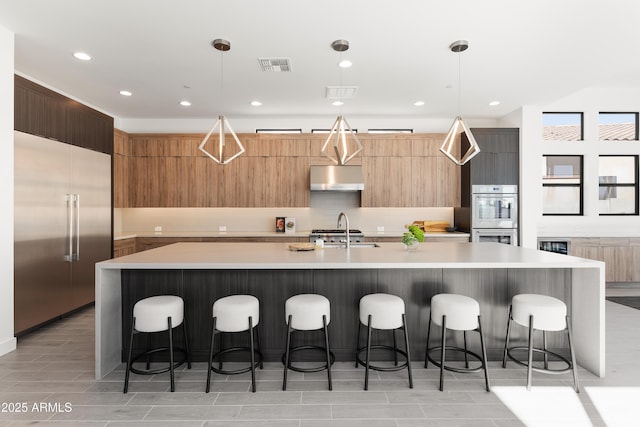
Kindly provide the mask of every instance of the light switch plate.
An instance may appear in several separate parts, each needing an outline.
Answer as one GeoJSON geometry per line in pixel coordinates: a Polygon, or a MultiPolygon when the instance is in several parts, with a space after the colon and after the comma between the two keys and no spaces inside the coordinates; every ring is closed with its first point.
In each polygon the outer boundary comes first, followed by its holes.
{"type": "Polygon", "coordinates": [[[227,227],[223,225],[222,225],[217,228],[219,228],[219,232],[225,232],[227,231],[227,227]]]}
{"type": "Polygon", "coordinates": [[[154,229],[155,232],[162,232],[162,226],[155,226],[154,229]]]}
{"type": "Polygon", "coordinates": [[[377,232],[384,232],[385,228],[384,226],[377,226],[377,232]]]}

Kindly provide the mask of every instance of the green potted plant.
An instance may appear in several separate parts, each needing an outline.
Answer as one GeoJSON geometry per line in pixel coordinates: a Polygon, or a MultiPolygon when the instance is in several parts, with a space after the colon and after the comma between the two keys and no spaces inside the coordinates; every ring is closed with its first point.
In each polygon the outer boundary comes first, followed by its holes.
{"type": "Polygon", "coordinates": [[[415,225],[411,225],[407,227],[409,231],[404,233],[402,239],[403,244],[405,245],[406,249],[410,251],[416,249],[419,243],[424,241],[424,233],[422,229],[415,225]]]}

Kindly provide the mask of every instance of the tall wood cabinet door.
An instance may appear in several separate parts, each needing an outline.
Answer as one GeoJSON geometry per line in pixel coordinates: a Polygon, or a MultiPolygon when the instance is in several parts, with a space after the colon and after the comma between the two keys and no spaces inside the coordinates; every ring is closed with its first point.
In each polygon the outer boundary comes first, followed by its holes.
{"type": "Polygon", "coordinates": [[[281,169],[280,192],[280,204],[275,206],[290,207],[310,207],[309,157],[277,157],[275,162],[279,163],[278,167],[281,169]]]}
{"type": "Polygon", "coordinates": [[[224,166],[218,164],[206,156],[191,157],[191,190],[189,194],[191,207],[219,207],[224,206],[224,166]]]}
{"type": "Polygon", "coordinates": [[[640,282],[640,239],[635,238],[631,239],[629,250],[630,248],[630,260],[631,272],[630,281],[636,282],[640,282]]]}
{"type": "Polygon", "coordinates": [[[412,157],[411,178],[412,206],[427,207],[437,206],[438,200],[437,190],[438,178],[438,163],[436,157],[412,157]]]}
{"type": "Polygon", "coordinates": [[[448,158],[441,156],[436,159],[437,169],[437,179],[434,183],[437,190],[437,198],[435,207],[443,207],[460,206],[460,192],[459,190],[461,182],[459,167],[455,163],[451,162],[448,158]]]}
{"type": "Polygon", "coordinates": [[[131,157],[129,160],[129,182],[128,180],[129,204],[130,207],[151,207],[150,163],[150,157],[131,157]]]}
{"type": "Polygon", "coordinates": [[[364,207],[402,207],[411,206],[412,200],[411,192],[412,178],[411,173],[412,159],[409,157],[363,157],[363,171],[365,183],[365,187],[361,195],[361,205],[364,207]]]}
{"type": "Polygon", "coordinates": [[[606,265],[605,280],[608,282],[625,282],[631,280],[631,267],[630,263],[632,259],[629,255],[629,247],[619,246],[607,246],[602,248],[605,263],[606,265]]]}
{"type": "Polygon", "coordinates": [[[129,157],[119,154],[113,154],[113,198],[114,208],[129,208],[129,185],[130,181],[129,174],[129,157]]]}
{"type": "Polygon", "coordinates": [[[160,163],[162,166],[163,172],[161,178],[162,187],[160,193],[160,205],[163,207],[189,207],[190,197],[190,193],[192,188],[191,175],[191,171],[192,157],[163,157],[160,163]]]}
{"type": "Polygon", "coordinates": [[[221,206],[230,207],[260,207],[264,206],[264,196],[265,158],[261,157],[252,157],[242,156],[235,159],[231,162],[222,166],[223,170],[224,188],[223,198],[221,206]]]}

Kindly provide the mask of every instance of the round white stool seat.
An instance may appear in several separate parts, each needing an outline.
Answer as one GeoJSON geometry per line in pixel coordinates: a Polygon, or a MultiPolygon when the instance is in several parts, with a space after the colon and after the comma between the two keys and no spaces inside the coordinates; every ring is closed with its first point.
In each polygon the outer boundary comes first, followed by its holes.
{"type": "Polygon", "coordinates": [[[218,299],[214,302],[212,310],[212,316],[216,318],[215,328],[219,331],[224,332],[239,332],[249,330],[248,318],[252,317],[252,326],[255,327],[259,324],[259,300],[255,297],[251,295],[233,295],[218,299]]]}
{"type": "Polygon", "coordinates": [[[400,297],[393,295],[381,293],[365,295],[360,299],[359,308],[359,316],[361,324],[368,325],[368,316],[371,315],[371,328],[384,330],[395,329],[403,327],[403,321],[402,316],[405,312],[405,308],[404,301],[400,297]]]}
{"type": "Polygon", "coordinates": [[[285,303],[285,323],[288,323],[289,316],[291,316],[291,328],[298,330],[315,330],[323,328],[323,316],[326,316],[326,324],[330,324],[330,303],[328,299],[322,295],[312,294],[300,294],[288,298],[285,303]]]}
{"type": "Polygon", "coordinates": [[[530,315],[533,315],[533,329],[549,331],[560,331],[566,329],[567,325],[566,322],[567,308],[565,303],[556,298],[544,295],[532,294],[520,294],[512,297],[512,317],[515,322],[528,328],[530,315]]]}
{"type": "Polygon", "coordinates": [[[442,317],[446,315],[446,327],[453,330],[466,331],[475,330],[478,326],[478,318],[480,311],[478,302],[472,298],[463,295],[451,294],[437,294],[431,298],[431,312],[432,322],[438,326],[442,326],[442,317]]]}
{"type": "Polygon", "coordinates": [[[171,317],[171,323],[173,328],[183,323],[184,315],[184,303],[181,297],[170,295],[163,295],[161,296],[155,296],[146,298],[139,301],[134,305],[133,312],[133,316],[135,319],[135,329],[140,332],[155,332],[164,331],[168,329],[167,317],[171,317]]]}

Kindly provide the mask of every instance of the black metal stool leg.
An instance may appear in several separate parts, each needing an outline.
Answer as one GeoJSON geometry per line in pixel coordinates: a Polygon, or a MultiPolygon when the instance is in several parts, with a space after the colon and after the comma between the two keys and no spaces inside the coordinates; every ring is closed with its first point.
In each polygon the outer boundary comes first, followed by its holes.
{"type": "MultiPolygon", "coordinates": [[[[146,350],[152,349],[151,348],[151,336],[152,335],[148,334],[146,336],[146,350]]],[[[150,362],[151,354],[147,354],[146,359],[146,370],[150,370],[150,362]]]]}
{"type": "Polygon", "coordinates": [[[355,366],[356,368],[359,366],[358,359],[358,351],[360,347],[359,346],[360,341],[361,325],[360,319],[358,318],[357,328],[357,332],[356,351],[356,355],[355,366]]]}
{"type": "Polygon", "coordinates": [[[478,315],[478,330],[480,335],[480,339],[482,355],[482,363],[484,368],[485,380],[486,390],[490,392],[490,384],[488,372],[487,356],[484,335],[481,323],[481,317],[482,316],[478,315]]]}
{"type": "Polygon", "coordinates": [[[405,339],[405,347],[407,360],[408,378],[409,382],[409,386],[412,390],[413,386],[413,383],[411,365],[411,360],[409,346],[409,340],[405,314],[403,312],[402,317],[403,328],[405,339]]]}
{"type": "Polygon", "coordinates": [[[127,362],[126,366],[125,381],[123,393],[126,394],[128,391],[128,387],[130,372],[131,365],[132,361],[133,339],[135,328],[135,317],[133,317],[132,322],[130,339],[127,362]]]}
{"type": "Polygon", "coordinates": [[[168,326],[169,344],[170,374],[171,388],[171,392],[175,392],[175,387],[174,364],[173,346],[172,327],[172,321],[171,317],[167,317],[168,326]]]}
{"type": "MultiPolygon", "coordinates": [[[[259,329],[257,326],[253,329],[255,329],[256,341],[256,348],[259,354],[262,355],[261,350],[259,329]]],[[[259,368],[262,369],[263,369],[263,362],[262,357],[260,357],[259,364],[259,368]]]]}
{"type": "Polygon", "coordinates": [[[512,308],[513,307],[509,306],[508,315],[508,319],[507,330],[506,334],[504,350],[503,354],[502,367],[506,369],[506,365],[508,346],[510,337],[511,317],[511,312],[512,308]]]}
{"type": "Polygon", "coordinates": [[[187,365],[188,369],[191,369],[191,364],[190,351],[188,337],[186,322],[186,318],[183,318],[183,330],[185,349],[187,365]]]}
{"type": "Polygon", "coordinates": [[[464,348],[465,368],[469,368],[469,363],[467,345],[467,330],[463,331],[463,338],[464,348]]]}
{"type": "Polygon", "coordinates": [[[224,333],[221,333],[219,339],[218,365],[218,369],[222,371],[223,365],[223,357],[224,351],[223,353],[224,345],[223,346],[224,338],[224,333]]]}
{"type": "Polygon", "coordinates": [[[573,345],[571,329],[569,316],[566,316],[566,322],[570,353],[572,365],[572,371],[574,382],[574,386],[576,393],[579,393],[579,385],[577,373],[577,367],[574,350],[573,349],[573,345]]]}
{"type": "Polygon", "coordinates": [[[543,335],[543,355],[544,365],[544,369],[548,369],[548,362],[549,360],[547,350],[547,332],[548,331],[544,330],[542,331],[543,335]]]}
{"type": "Polygon", "coordinates": [[[431,316],[431,311],[430,313],[428,323],[427,338],[425,356],[425,360],[424,364],[425,370],[428,366],[428,359],[429,347],[430,335],[432,319],[431,316]]]}
{"type": "Polygon", "coordinates": [[[397,349],[396,330],[394,329],[392,330],[393,340],[393,346],[394,352],[393,350],[394,356],[394,365],[397,366],[398,364],[398,354],[397,349]]]}
{"type": "Polygon", "coordinates": [[[326,357],[327,368],[328,384],[328,389],[332,391],[331,363],[330,354],[329,339],[327,326],[326,319],[326,315],[323,315],[323,328],[325,341],[326,357]]]}
{"type": "Polygon", "coordinates": [[[287,382],[287,375],[289,367],[290,350],[291,336],[291,330],[292,332],[291,323],[292,317],[293,316],[289,315],[287,323],[287,336],[286,340],[285,361],[284,366],[283,385],[282,387],[283,391],[286,390],[287,382]]]}
{"type": "Polygon", "coordinates": [[[534,321],[533,315],[529,315],[529,326],[528,349],[528,356],[527,379],[527,390],[531,390],[532,375],[533,365],[533,319],[534,321]]]}
{"type": "Polygon", "coordinates": [[[216,321],[216,317],[213,317],[211,332],[210,347],[208,363],[207,383],[206,386],[206,393],[209,393],[210,389],[211,375],[212,370],[211,370],[213,362],[214,345],[215,337],[216,321]]]}
{"type": "Polygon", "coordinates": [[[255,369],[255,350],[254,346],[253,327],[252,318],[250,315],[248,319],[249,325],[250,348],[251,371],[252,385],[252,392],[256,392],[255,369]]]}
{"type": "Polygon", "coordinates": [[[441,348],[440,371],[440,381],[439,390],[443,392],[444,376],[445,357],[446,349],[446,315],[443,315],[442,320],[442,331],[441,344],[442,348],[441,348]]]}
{"type": "Polygon", "coordinates": [[[368,390],[369,368],[370,358],[371,336],[371,324],[372,316],[370,315],[368,316],[367,333],[366,356],[365,371],[365,381],[364,390],[368,390]]]}

